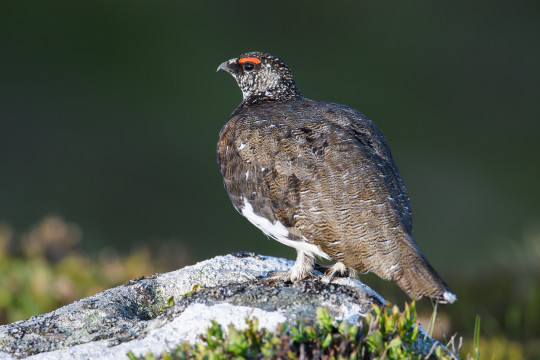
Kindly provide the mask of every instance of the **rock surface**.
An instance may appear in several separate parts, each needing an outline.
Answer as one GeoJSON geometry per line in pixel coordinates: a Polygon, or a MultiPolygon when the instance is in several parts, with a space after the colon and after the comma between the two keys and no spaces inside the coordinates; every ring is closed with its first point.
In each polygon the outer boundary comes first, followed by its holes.
{"type": "Polygon", "coordinates": [[[314,318],[316,307],[327,307],[331,316],[356,323],[359,317],[371,310],[371,303],[383,304],[384,300],[370,288],[355,279],[339,278],[327,283],[317,280],[308,280],[291,283],[286,283],[265,277],[271,271],[287,271],[293,265],[293,261],[247,253],[233,255],[219,256],[173,272],[132,280],[123,285],[78,301],[49,313],[0,327],[0,359],[28,358],[35,359],[127,359],[126,352],[131,351],[137,355],[143,355],[150,351],[157,353],[172,349],[179,344],[186,341],[194,343],[210,324],[210,320],[215,320],[225,328],[231,323],[239,328],[244,328],[246,317],[257,317],[261,326],[273,331],[280,322],[314,318]],[[172,306],[167,305],[171,297],[175,301],[172,306]]]}

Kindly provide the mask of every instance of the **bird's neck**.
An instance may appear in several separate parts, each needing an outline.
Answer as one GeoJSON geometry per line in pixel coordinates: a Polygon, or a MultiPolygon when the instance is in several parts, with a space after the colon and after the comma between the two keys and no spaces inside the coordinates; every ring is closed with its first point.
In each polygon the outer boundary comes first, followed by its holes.
{"type": "Polygon", "coordinates": [[[294,100],[303,98],[302,94],[299,91],[296,86],[290,87],[282,87],[284,88],[279,87],[274,89],[267,90],[259,92],[254,92],[244,93],[244,99],[240,105],[241,107],[265,103],[270,102],[277,102],[294,100]]]}

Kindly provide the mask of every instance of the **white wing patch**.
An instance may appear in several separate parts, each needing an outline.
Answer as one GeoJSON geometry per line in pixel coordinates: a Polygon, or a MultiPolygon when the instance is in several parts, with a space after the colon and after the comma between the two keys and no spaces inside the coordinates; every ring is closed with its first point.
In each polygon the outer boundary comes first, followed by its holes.
{"type": "Polygon", "coordinates": [[[283,244],[294,248],[298,251],[304,251],[309,257],[314,257],[314,255],[330,260],[331,258],[316,245],[308,243],[306,239],[298,241],[288,239],[289,232],[283,224],[277,221],[273,223],[267,219],[256,214],[253,210],[252,205],[248,202],[246,198],[243,198],[244,206],[241,210],[241,214],[247,218],[250,222],[256,226],[266,234],[283,244]]]}

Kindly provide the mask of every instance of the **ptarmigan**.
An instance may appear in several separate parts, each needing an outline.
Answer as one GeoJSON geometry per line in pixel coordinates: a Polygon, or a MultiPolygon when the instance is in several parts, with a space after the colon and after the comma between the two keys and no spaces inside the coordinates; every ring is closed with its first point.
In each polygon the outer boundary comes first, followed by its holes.
{"type": "Polygon", "coordinates": [[[385,138],[375,124],[358,111],[344,105],[310,100],[302,96],[295,84],[291,72],[282,60],[266,53],[251,52],[222,63],[217,69],[230,73],[236,80],[243,94],[243,100],[221,130],[218,146],[218,162],[229,197],[238,211],[267,235],[297,250],[297,261],[285,278],[295,281],[312,271],[315,256],[333,260],[335,264],[326,275],[330,280],[336,273],[346,273],[349,268],[362,273],[370,271],[382,278],[394,280],[411,298],[429,297],[442,304],[455,302],[456,297],[423,256],[412,236],[412,217],[408,195],[385,138]]]}

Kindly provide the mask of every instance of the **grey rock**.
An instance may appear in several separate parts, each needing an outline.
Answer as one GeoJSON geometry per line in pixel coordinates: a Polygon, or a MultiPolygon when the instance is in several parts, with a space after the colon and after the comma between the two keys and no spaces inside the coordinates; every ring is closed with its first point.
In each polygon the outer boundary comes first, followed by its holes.
{"type": "Polygon", "coordinates": [[[266,277],[270,271],[287,271],[293,265],[292,261],[249,253],[241,253],[231,255],[219,256],[173,272],[132,280],[123,285],[78,301],[49,313],[0,327],[0,359],[26,358],[39,359],[127,359],[126,352],[131,351],[137,355],[143,355],[150,351],[157,353],[172,349],[179,344],[186,341],[194,343],[210,324],[210,320],[215,320],[226,328],[231,323],[239,328],[244,328],[246,317],[257,317],[261,326],[273,331],[280,322],[314,318],[316,307],[327,307],[331,316],[354,323],[371,308],[371,303],[383,304],[384,300],[370,288],[355,279],[339,278],[327,284],[317,279],[286,283],[266,277]],[[169,306],[167,301],[174,298],[174,305],[169,306]]]}

